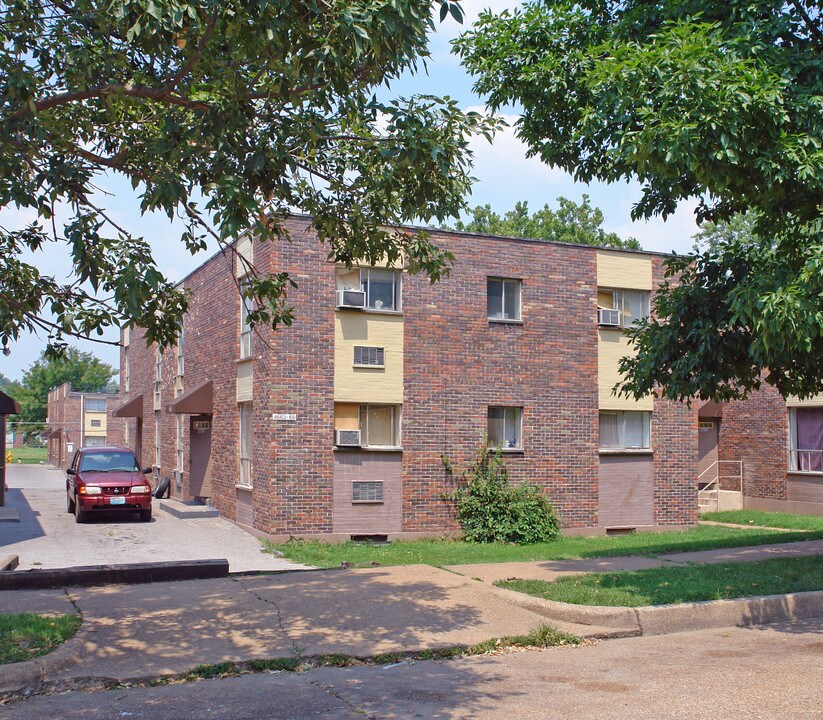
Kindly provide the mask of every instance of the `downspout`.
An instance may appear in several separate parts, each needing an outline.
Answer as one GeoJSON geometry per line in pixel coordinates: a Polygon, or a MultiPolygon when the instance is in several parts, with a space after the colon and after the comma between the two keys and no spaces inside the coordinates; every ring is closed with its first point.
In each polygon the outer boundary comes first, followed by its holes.
{"type": "Polygon", "coordinates": [[[80,439],[80,443],[79,447],[84,447],[85,443],[85,395],[81,393],[80,397],[81,403],[81,418],[80,439]]]}

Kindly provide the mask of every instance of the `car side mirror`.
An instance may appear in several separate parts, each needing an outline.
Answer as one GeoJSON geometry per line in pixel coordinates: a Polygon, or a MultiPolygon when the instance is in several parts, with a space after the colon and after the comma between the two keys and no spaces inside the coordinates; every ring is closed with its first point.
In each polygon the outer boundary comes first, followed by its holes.
{"type": "Polygon", "coordinates": [[[152,472],[154,470],[150,467],[146,467],[148,468],[144,468],[142,471],[143,474],[148,474],[152,472]]]}
{"type": "Polygon", "coordinates": [[[77,471],[73,468],[68,468],[66,471],[67,475],[72,476],[76,475],[77,473],[77,471]]]}

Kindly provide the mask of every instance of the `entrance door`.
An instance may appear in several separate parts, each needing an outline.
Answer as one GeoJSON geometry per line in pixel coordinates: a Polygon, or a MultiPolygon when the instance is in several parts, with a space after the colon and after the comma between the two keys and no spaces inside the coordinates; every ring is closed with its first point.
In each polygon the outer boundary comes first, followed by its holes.
{"type": "Polygon", "coordinates": [[[698,424],[698,470],[699,484],[703,485],[716,478],[716,466],[710,470],[709,469],[718,459],[718,443],[719,429],[717,420],[700,420],[698,424]]]}
{"type": "Polygon", "coordinates": [[[189,493],[194,497],[211,497],[211,433],[212,415],[207,415],[191,416],[190,425],[189,480],[189,493]]]}

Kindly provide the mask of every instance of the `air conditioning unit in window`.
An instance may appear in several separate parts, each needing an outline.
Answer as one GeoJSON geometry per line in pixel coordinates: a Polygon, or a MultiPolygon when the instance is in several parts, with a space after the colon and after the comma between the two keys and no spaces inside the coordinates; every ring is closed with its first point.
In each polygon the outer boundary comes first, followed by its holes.
{"type": "Polygon", "coordinates": [[[348,447],[360,447],[361,442],[360,437],[360,430],[336,430],[336,439],[335,443],[337,446],[348,447]]]}
{"type": "Polygon", "coordinates": [[[607,309],[598,309],[598,323],[600,326],[615,327],[620,327],[621,315],[620,310],[607,309]]]}
{"type": "Polygon", "coordinates": [[[347,289],[338,291],[338,307],[364,308],[366,305],[366,293],[362,290],[347,289]]]}

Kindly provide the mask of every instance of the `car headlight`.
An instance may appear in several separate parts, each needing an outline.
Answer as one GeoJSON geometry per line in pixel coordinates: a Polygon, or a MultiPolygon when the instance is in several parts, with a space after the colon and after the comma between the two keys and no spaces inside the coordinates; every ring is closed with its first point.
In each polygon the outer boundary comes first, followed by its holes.
{"type": "Polygon", "coordinates": [[[151,492],[151,487],[147,485],[140,485],[136,486],[132,486],[129,491],[133,494],[146,494],[151,492]]]}
{"type": "Polygon", "coordinates": [[[78,488],[78,494],[94,495],[98,495],[102,493],[101,487],[97,486],[89,485],[85,485],[78,488]]]}

